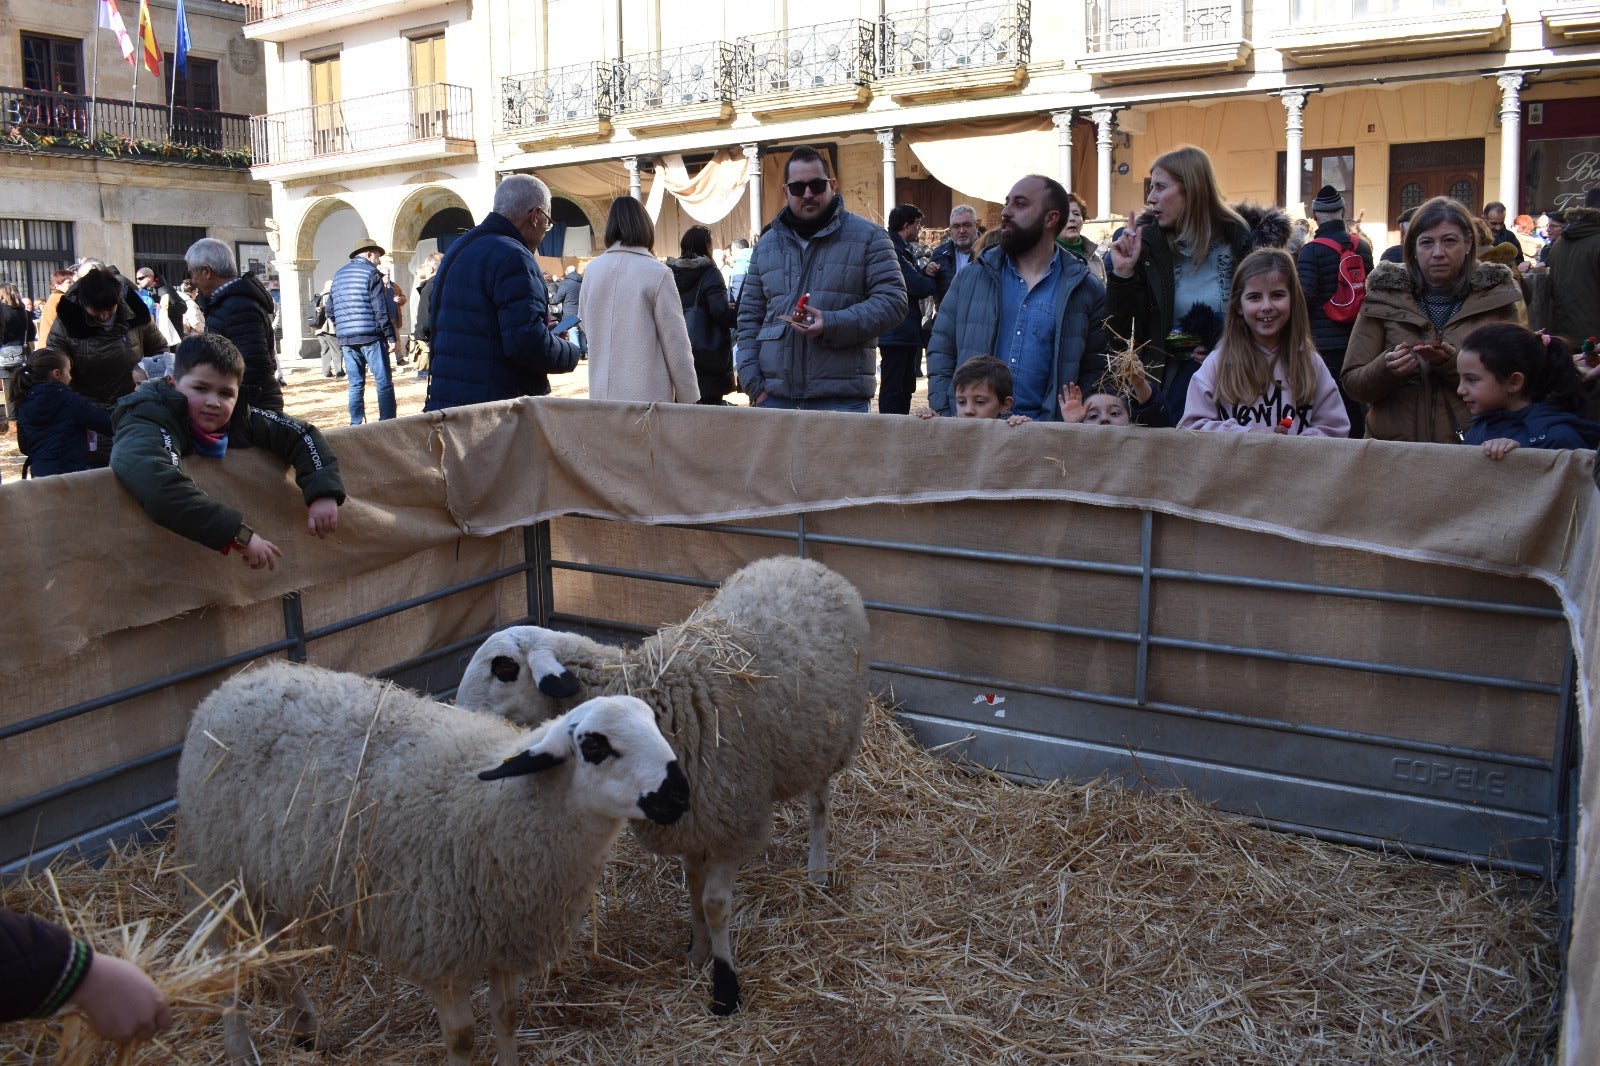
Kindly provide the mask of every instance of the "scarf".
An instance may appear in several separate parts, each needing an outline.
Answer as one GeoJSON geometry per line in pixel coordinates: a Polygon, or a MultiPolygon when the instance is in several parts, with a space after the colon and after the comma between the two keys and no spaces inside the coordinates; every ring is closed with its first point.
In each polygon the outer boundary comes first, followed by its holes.
{"type": "Polygon", "coordinates": [[[1451,320],[1464,304],[1466,297],[1444,289],[1428,286],[1418,299],[1419,306],[1438,332],[1442,332],[1446,324],[1451,320]]]}
{"type": "Polygon", "coordinates": [[[780,216],[786,226],[803,240],[809,241],[832,220],[842,205],[842,195],[836,194],[830,202],[815,219],[808,221],[800,219],[787,205],[780,216]]]}
{"type": "Polygon", "coordinates": [[[196,452],[205,456],[220,458],[226,455],[228,439],[226,427],[218,433],[209,433],[202,430],[191,420],[189,425],[192,441],[196,452]]]}

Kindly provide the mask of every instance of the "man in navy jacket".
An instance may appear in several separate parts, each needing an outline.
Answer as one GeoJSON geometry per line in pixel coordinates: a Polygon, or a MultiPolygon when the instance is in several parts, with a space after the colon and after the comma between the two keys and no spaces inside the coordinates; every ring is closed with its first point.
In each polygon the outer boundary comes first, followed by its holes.
{"type": "Polygon", "coordinates": [[[433,339],[430,383],[425,411],[531,395],[546,395],[550,390],[548,375],[575,370],[583,349],[550,334],[547,318],[547,292],[534,252],[550,227],[550,191],[542,181],[529,175],[511,174],[497,188],[492,210],[478,226],[456,240],[447,251],[434,278],[430,322],[433,339]]]}
{"type": "Polygon", "coordinates": [[[396,418],[396,404],[390,360],[396,349],[396,335],[378,264],[386,251],[369,237],[357,241],[349,262],[335,273],[330,298],[333,318],[342,350],[348,382],[350,425],[364,423],[364,390],[367,369],[371,370],[378,402],[380,420],[396,418]]]}

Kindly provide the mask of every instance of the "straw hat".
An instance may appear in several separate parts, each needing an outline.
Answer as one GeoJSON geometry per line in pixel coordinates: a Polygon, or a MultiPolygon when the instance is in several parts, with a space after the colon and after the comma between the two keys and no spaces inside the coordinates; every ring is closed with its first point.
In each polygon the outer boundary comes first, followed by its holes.
{"type": "Polygon", "coordinates": [[[349,256],[352,259],[366,251],[375,251],[381,256],[386,254],[386,250],[379,244],[369,237],[364,237],[357,241],[349,256]]]}

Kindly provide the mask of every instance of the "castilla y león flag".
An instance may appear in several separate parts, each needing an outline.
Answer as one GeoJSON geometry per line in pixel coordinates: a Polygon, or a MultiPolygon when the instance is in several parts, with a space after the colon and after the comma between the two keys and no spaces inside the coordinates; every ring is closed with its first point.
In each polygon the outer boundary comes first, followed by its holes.
{"type": "Polygon", "coordinates": [[[115,0],[101,0],[98,27],[112,29],[117,36],[122,55],[130,64],[134,63],[134,45],[126,30],[125,25],[115,0]]]}

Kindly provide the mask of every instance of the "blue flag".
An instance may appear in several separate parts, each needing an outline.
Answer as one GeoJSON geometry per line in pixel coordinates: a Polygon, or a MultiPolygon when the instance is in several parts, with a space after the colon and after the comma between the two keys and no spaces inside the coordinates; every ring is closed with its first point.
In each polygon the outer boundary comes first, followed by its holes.
{"type": "Polygon", "coordinates": [[[175,70],[187,76],[186,59],[191,43],[185,8],[184,0],[177,0],[176,9],[176,21],[174,66],[175,70]]]}

